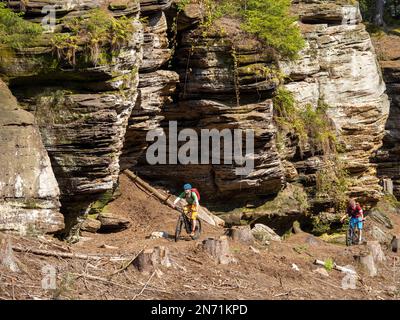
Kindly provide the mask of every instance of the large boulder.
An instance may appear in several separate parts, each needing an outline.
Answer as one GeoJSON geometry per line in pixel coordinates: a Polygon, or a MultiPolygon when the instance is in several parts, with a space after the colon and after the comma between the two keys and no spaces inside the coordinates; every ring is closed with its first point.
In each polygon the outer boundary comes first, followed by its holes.
{"type": "Polygon", "coordinates": [[[255,224],[251,231],[255,239],[259,240],[261,243],[265,244],[269,244],[270,241],[281,241],[281,237],[275,233],[276,232],[269,227],[265,225],[261,224],[255,224]]]}
{"type": "Polygon", "coordinates": [[[0,80],[0,147],[1,151],[0,156],[0,210],[0,230],[14,230],[22,233],[31,232],[56,232],[64,227],[63,217],[60,213],[59,190],[51,165],[50,160],[42,143],[41,137],[33,115],[19,108],[16,100],[4,82],[0,80]]]}

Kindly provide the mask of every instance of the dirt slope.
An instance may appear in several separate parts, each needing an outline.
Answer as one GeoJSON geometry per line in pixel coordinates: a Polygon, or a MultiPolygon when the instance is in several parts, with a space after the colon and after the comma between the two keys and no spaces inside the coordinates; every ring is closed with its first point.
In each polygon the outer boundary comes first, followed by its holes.
{"type": "Polygon", "coordinates": [[[224,230],[204,224],[204,233],[198,241],[184,240],[176,243],[171,239],[145,239],[154,231],[163,231],[173,234],[177,216],[176,212],[161,204],[154,198],[139,188],[122,174],[120,178],[122,195],[106,209],[113,214],[130,219],[133,227],[121,232],[108,234],[96,234],[84,233],[82,241],[71,246],[50,237],[20,237],[16,235],[8,235],[14,246],[64,252],[94,253],[105,255],[101,260],[72,259],[53,256],[49,257],[25,252],[14,252],[22,272],[14,273],[0,266],[0,299],[395,299],[399,299],[400,268],[393,265],[395,256],[387,251],[387,262],[380,267],[378,277],[372,278],[356,264],[353,256],[359,254],[363,246],[346,247],[326,243],[306,233],[294,235],[282,242],[272,242],[270,246],[265,247],[255,244],[259,252],[255,252],[249,246],[230,241],[230,249],[238,263],[227,265],[217,265],[200,247],[201,241],[208,237],[216,237],[224,234],[224,230]],[[160,267],[158,272],[150,274],[141,274],[131,266],[111,276],[110,275],[120,269],[124,261],[110,259],[109,255],[122,257],[128,260],[135,256],[142,248],[151,248],[155,246],[164,246],[168,248],[173,264],[170,268],[160,267]],[[362,277],[356,282],[356,290],[344,290],[341,285],[344,274],[334,270],[330,271],[328,278],[314,272],[317,267],[312,263],[316,259],[324,260],[331,257],[340,265],[354,265],[362,277]],[[57,281],[57,290],[43,290],[42,285],[44,266],[56,267],[57,281]],[[119,249],[109,249],[101,248],[104,243],[119,249]],[[300,271],[292,269],[293,264],[297,265],[300,271]]]}

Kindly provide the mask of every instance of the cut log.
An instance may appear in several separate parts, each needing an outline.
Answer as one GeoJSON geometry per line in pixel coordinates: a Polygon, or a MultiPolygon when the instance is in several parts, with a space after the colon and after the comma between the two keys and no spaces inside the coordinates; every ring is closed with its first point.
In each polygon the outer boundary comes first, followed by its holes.
{"type": "Polygon", "coordinates": [[[111,232],[120,231],[126,229],[130,226],[130,221],[127,220],[122,218],[112,216],[112,215],[103,213],[98,216],[98,219],[101,223],[101,228],[98,230],[101,232],[111,232]]]}
{"type": "Polygon", "coordinates": [[[0,238],[0,265],[5,268],[13,272],[20,272],[20,268],[18,267],[18,263],[13,253],[12,247],[11,240],[5,237],[3,238],[4,237],[0,238]]]}
{"type": "Polygon", "coordinates": [[[156,247],[144,250],[133,260],[132,264],[135,268],[141,272],[146,273],[153,272],[156,267],[160,265],[167,267],[171,267],[172,265],[169,255],[169,252],[167,248],[163,246],[159,246],[161,247],[156,247]]]}
{"type": "Polygon", "coordinates": [[[251,231],[250,227],[246,226],[247,227],[234,227],[228,230],[228,236],[232,238],[235,242],[236,241],[247,244],[253,244],[255,239],[251,231]]]}
{"type": "MultiPolygon", "coordinates": [[[[143,188],[149,192],[163,203],[169,207],[173,208],[173,201],[171,201],[171,195],[164,194],[153,187],[132,172],[128,168],[122,172],[133,181],[143,188]]],[[[223,227],[225,223],[222,219],[212,214],[209,210],[202,206],[200,206],[198,212],[198,217],[209,224],[214,226],[223,227]]]]}
{"type": "Polygon", "coordinates": [[[219,264],[228,264],[236,262],[236,261],[232,256],[230,252],[229,243],[226,237],[221,237],[218,239],[210,238],[203,240],[202,244],[203,246],[203,250],[205,250],[214,260],[216,262],[219,264]]]}

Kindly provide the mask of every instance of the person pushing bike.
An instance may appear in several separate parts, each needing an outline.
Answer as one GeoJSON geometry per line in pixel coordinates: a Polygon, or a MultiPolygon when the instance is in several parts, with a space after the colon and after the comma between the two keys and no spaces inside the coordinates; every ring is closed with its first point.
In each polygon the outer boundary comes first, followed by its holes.
{"type": "Polygon", "coordinates": [[[184,198],[188,204],[183,207],[184,214],[188,215],[191,213],[190,219],[191,217],[192,223],[192,234],[191,232],[190,236],[194,236],[195,234],[196,223],[199,205],[199,198],[198,194],[197,189],[192,188],[191,184],[185,184],[184,187],[184,192],[181,193],[175,200],[173,204],[173,208],[175,209],[176,208],[176,204],[184,198]]]}
{"type": "Polygon", "coordinates": [[[348,215],[350,218],[349,227],[353,229],[354,231],[356,226],[357,227],[359,231],[359,236],[358,243],[361,243],[362,239],[362,231],[363,227],[364,215],[363,211],[359,203],[356,203],[355,199],[350,199],[348,203],[348,206],[346,210],[346,214],[345,215],[341,217],[340,222],[343,223],[343,222],[348,215]]]}

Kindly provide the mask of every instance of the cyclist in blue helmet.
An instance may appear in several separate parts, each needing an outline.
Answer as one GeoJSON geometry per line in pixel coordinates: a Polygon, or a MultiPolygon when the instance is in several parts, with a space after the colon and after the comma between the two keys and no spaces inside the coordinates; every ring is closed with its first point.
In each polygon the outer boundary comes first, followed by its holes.
{"type": "Polygon", "coordinates": [[[192,231],[191,236],[194,236],[195,232],[197,216],[198,212],[199,204],[199,195],[197,189],[193,188],[191,184],[187,183],[183,186],[184,191],[177,197],[173,204],[173,207],[176,208],[176,204],[184,198],[188,204],[183,207],[183,209],[185,214],[187,215],[191,214],[190,217],[193,221],[192,226],[192,231]]]}

